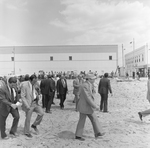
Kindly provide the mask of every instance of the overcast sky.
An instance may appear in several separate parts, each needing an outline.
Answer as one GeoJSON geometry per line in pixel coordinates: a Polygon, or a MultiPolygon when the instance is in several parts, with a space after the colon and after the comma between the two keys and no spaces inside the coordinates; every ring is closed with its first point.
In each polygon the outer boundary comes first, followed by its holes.
{"type": "Polygon", "coordinates": [[[118,44],[120,52],[122,43],[125,49],[125,53],[132,51],[132,44],[129,43],[135,39],[135,48],[137,48],[149,42],[150,42],[150,0],[0,0],[0,45],[15,45],[13,46],[22,45],[88,45],[98,45],[118,44]]]}

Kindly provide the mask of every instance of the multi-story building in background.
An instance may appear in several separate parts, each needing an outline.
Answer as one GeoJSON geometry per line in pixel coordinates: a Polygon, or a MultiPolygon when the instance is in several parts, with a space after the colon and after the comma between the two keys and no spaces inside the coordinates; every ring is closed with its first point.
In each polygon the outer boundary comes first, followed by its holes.
{"type": "Polygon", "coordinates": [[[62,46],[6,46],[0,47],[0,75],[16,74],[19,75],[37,73],[41,70],[46,71],[44,72],[55,71],[60,72],[60,71],[64,72],[71,71],[79,71],[77,72],[83,71],[87,72],[91,70],[92,71],[97,71],[98,74],[104,74],[102,73],[107,72],[109,73],[116,70],[118,63],[118,45],[66,45],[62,46]]]}
{"type": "Polygon", "coordinates": [[[149,72],[150,74],[150,50],[148,49],[148,45],[149,44],[145,45],[137,49],[136,49],[129,53],[125,55],[125,70],[127,74],[128,72],[129,76],[133,76],[133,73],[135,73],[135,76],[137,72],[140,72],[140,76],[144,77],[145,75],[146,77],[149,72]]]}

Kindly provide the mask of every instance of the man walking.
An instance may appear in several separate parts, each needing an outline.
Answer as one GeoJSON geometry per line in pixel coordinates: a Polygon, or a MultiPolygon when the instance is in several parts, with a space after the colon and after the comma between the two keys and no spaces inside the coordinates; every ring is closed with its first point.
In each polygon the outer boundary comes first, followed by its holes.
{"type": "Polygon", "coordinates": [[[20,116],[18,111],[17,104],[15,104],[19,101],[17,87],[17,79],[14,77],[10,77],[7,82],[5,82],[2,80],[0,80],[0,125],[1,137],[2,139],[6,139],[10,138],[6,135],[5,131],[6,129],[6,120],[10,112],[12,114],[13,118],[13,122],[12,126],[10,130],[10,135],[14,137],[18,136],[17,132],[17,128],[20,116]]]}
{"type": "Polygon", "coordinates": [[[35,112],[37,113],[37,117],[34,122],[31,126],[35,131],[38,135],[39,132],[37,128],[37,124],[38,126],[41,122],[44,114],[41,106],[38,105],[38,100],[39,98],[38,93],[35,88],[35,84],[37,83],[37,79],[36,75],[31,75],[29,79],[29,81],[22,82],[21,87],[21,98],[23,103],[22,108],[25,112],[26,116],[24,129],[24,133],[27,137],[32,138],[32,136],[30,132],[30,124],[32,113],[35,112]]]}
{"type": "Polygon", "coordinates": [[[51,80],[51,84],[52,94],[52,104],[56,104],[54,102],[55,93],[56,89],[56,81],[54,77],[55,77],[53,73],[51,76],[50,82],[51,80]]]}
{"type": "Polygon", "coordinates": [[[110,83],[110,80],[108,78],[108,73],[105,73],[103,78],[101,78],[98,86],[98,93],[100,94],[101,98],[100,107],[100,111],[102,111],[106,113],[108,112],[108,93],[110,92],[112,96],[112,91],[110,83]]]}
{"type": "Polygon", "coordinates": [[[42,97],[42,108],[46,108],[45,97],[46,92],[45,91],[45,82],[47,78],[47,75],[44,75],[44,79],[41,80],[40,86],[42,97]]]}
{"type": "Polygon", "coordinates": [[[93,73],[89,73],[91,74],[87,74],[85,78],[86,78],[86,80],[82,85],[80,88],[80,93],[79,91],[80,98],[78,103],[77,108],[80,114],[79,120],[77,126],[75,135],[75,139],[77,139],[83,141],[86,139],[82,138],[83,131],[85,123],[86,117],[87,115],[90,120],[92,124],[95,136],[95,138],[97,138],[103,136],[104,134],[101,129],[100,124],[96,115],[94,111],[94,109],[97,109],[96,105],[94,101],[93,91],[93,87],[96,77],[93,73]]]}
{"type": "Polygon", "coordinates": [[[64,109],[64,103],[66,99],[66,95],[68,91],[67,82],[64,75],[61,75],[60,79],[57,81],[57,94],[59,95],[60,99],[60,108],[63,109],[64,109]]]}

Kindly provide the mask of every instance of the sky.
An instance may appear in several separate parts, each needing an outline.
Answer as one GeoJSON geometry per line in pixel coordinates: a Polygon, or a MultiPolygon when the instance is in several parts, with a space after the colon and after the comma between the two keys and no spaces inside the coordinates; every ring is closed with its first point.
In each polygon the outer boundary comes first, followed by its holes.
{"type": "Polygon", "coordinates": [[[123,44],[124,54],[133,51],[133,39],[135,44],[135,48],[139,48],[147,43],[150,44],[150,0],[0,0],[0,46],[24,46],[57,45],[118,45],[119,51],[119,59],[121,59],[122,54],[122,46],[123,44]]]}

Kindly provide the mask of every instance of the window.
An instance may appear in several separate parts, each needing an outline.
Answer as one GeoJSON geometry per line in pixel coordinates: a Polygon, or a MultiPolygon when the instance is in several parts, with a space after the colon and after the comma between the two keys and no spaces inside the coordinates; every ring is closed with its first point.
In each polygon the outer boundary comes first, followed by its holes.
{"type": "Polygon", "coordinates": [[[53,61],[53,56],[50,56],[50,61],[53,61]]]}
{"type": "Polygon", "coordinates": [[[72,56],[69,56],[69,60],[72,60],[72,56]]]}
{"type": "Polygon", "coordinates": [[[144,55],[142,53],[142,61],[144,61],[144,55]]]}
{"type": "Polygon", "coordinates": [[[112,56],[109,56],[109,60],[112,60],[112,56]]]}
{"type": "Polygon", "coordinates": [[[11,57],[11,61],[14,61],[14,57],[11,57]]]}

